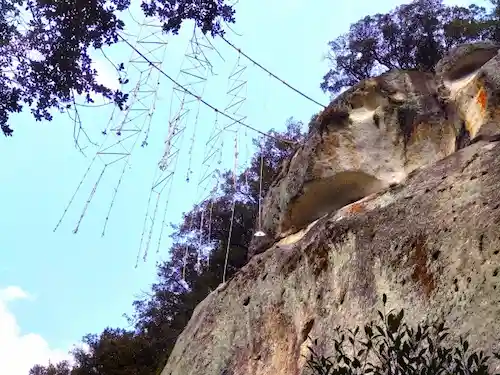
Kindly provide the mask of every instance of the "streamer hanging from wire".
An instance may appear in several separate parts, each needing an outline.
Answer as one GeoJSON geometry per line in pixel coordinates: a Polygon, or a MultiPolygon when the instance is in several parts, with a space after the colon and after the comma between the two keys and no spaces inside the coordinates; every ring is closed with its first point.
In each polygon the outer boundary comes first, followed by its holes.
{"type": "Polygon", "coordinates": [[[164,76],[186,93],[198,99],[202,103],[206,106],[225,117],[237,123],[262,135],[276,140],[294,145],[298,143],[296,142],[285,139],[281,139],[259,130],[254,127],[244,123],[242,121],[238,120],[224,112],[220,111],[220,110],[192,92],[180,84],[169,75],[163,70],[151,61],[124,38],[119,34],[118,34],[121,39],[131,48],[147,62],[152,65],[155,69],[159,70],[162,75],[164,76]]]}

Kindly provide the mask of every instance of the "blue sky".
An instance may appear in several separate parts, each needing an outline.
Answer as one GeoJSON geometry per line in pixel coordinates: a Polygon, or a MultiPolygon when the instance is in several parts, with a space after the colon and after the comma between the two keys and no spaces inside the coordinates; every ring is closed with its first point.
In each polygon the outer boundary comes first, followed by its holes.
{"type": "MultiPolygon", "coordinates": [[[[76,150],[73,141],[73,125],[66,115],[57,115],[52,123],[37,123],[26,113],[13,117],[15,136],[11,138],[0,137],[0,158],[5,161],[0,172],[0,194],[3,198],[0,219],[0,373],[24,375],[34,363],[60,358],[87,333],[98,333],[107,326],[127,326],[122,314],[132,312],[132,302],[141,291],[147,291],[155,278],[155,262],[167,256],[168,244],[166,236],[157,255],[154,239],[147,261],[135,265],[149,191],[157,162],[163,151],[163,142],[168,122],[172,85],[162,77],[148,147],[135,149],[118,193],[105,235],[101,238],[102,227],[119,172],[115,171],[98,187],[77,235],[72,232],[100,169],[92,169],[93,178],[83,182],[82,188],[57,231],[53,230],[88,166],[92,153],[88,147],[88,159],[76,150]]],[[[348,29],[349,25],[367,14],[387,11],[402,2],[393,0],[374,2],[355,0],[343,3],[321,0],[313,2],[294,0],[256,0],[249,2],[239,2],[237,6],[237,22],[233,29],[242,35],[228,34],[228,38],[246,53],[276,74],[318,101],[327,104],[329,98],[318,88],[327,67],[323,57],[327,51],[327,42],[348,29]]],[[[247,100],[242,110],[247,123],[263,131],[272,127],[282,130],[287,118],[293,117],[306,123],[320,107],[301,97],[248,62],[246,77],[248,81],[247,100]]],[[[203,107],[196,132],[192,165],[193,173],[190,183],[185,182],[193,121],[188,124],[172,192],[169,198],[168,221],[177,222],[182,212],[188,210],[196,201],[197,179],[205,144],[214,120],[213,113],[203,107]]],[[[210,59],[217,75],[208,80],[204,99],[222,110],[227,103],[227,78],[238,54],[220,40],[214,43],[225,61],[214,55],[210,59]]],[[[187,25],[177,37],[170,37],[163,69],[176,78],[192,29],[187,25]]],[[[83,125],[96,142],[110,115],[110,107],[81,110],[83,125]]],[[[95,53],[97,66],[104,82],[115,82],[114,70],[101,54],[95,53]]],[[[244,163],[246,145],[257,134],[241,130],[239,134],[240,166],[244,163]]],[[[124,61],[132,51],[122,44],[107,52],[114,62],[124,61]]],[[[233,145],[228,137],[224,145],[224,166],[230,169],[233,163],[233,145]]],[[[136,32],[132,24],[129,33],[136,32]]]]}

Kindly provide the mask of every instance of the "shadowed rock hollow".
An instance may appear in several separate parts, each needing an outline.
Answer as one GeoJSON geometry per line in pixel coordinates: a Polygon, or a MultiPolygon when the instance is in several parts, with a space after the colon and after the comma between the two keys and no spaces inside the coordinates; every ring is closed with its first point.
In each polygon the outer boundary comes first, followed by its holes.
{"type": "Polygon", "coordinates": [[[189,323],[179,338],[162,375],[210,375],[231,374],[236,375],[303,374],[304,356],[310,342],[307,337],[318,338],[325,353],[333,353],[334,346],[331,328],[337,325],[352,328],[374,317],[376,299],[383,293],[387,294],[391,308],[404,308],[409,321],[445,316],[455,338],[459,334],[468,334],[471,346],[499,350],[500,339],[500,144],[481,141],[459,151],[430,167],[417,171],[405,184],[393,187],[328,215],[301,231],[280,241],[264,253],[257,255],[228,282],[209,295],[195,310],[189,323]]]}
{"type": "Polygon", "coordinates": [[[450,340],[456,340],[459,334],[468,334],[471,345],[488,351],[500,349],[500,143],[490,136],[499,134],[500,59],[495,46],[482,43],[458,47],[436,65],[436,75],[419,72],[395,71],[361,82],[335,99],[313,122],[306,141],[285,164],[264,199],[262,229],[268,235],[254,238],[249,261],[235,276],[212,293],[196,308],[188,325],[179,337],[162,375],[276,375],[303,374],[308,337],[318,338],[325,353],[333,353],[334,346],[331,327],[338,325],[351,328],[374,317],[377,298],[385,292],[392,308],[404,308],[408,319],[415,322],[425,318],[445,317],[451,332],[450,340]]]}
{"type": "Polygon", "coordinates": [[[296,152],[277,179],[272,185],[263,202],[262,229],[268,236],[254,238],[249,253],[250,257],[265,250],[278,240],[296,232],[323,215],[404,180],[413,170],[433,163],[464,147],[477,137],[499,133],[500,57],[497,53],[498,48],[490,44],[481,43],[458,47],[437,64],[436,75],[415,71],[391,71],[375,78],[363,81],[339,96],[320,114],[312,125],[306,142],[296,152]]]}

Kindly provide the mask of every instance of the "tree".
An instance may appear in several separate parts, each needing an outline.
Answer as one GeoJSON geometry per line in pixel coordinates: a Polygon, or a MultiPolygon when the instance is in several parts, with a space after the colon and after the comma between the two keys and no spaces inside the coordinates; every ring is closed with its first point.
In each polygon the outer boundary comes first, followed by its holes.
{"type": "Polygon", "coordinates": [[[228,5],[225,0],[204,0],[200,1],[194,0],[150,0],[142,2],[141,6],[147,16],[156,16],[164,22],[164,30],[177,34],[184,20],[190,19],[195,21],[196,26],[200,28],[204,34],[210,32],[212,36],[220,35],[224,35],[224,30],[221,25],[221,21],[228,23],[234,23],[234,17],[235,11],[233,5],[228,5]]]}
{"type": "Polygon", "coordinates": [[[254,225],[257,218],[260,187],[260,173],[262,160],[262,196],[266,193],[274,179],[280,171],[281,163],[294,152],[295,146],[284,139],[300,142],[304,136],[302,132],[303,123],[288,119],[286,132],[280,133],[272,130],[267,133],[273,137],[265,137],[261,144],[255,140],[256,144],[261,146],[251,159],[249,168],[238,176],[235,191],[232,172],[228,171],[222,174],[222,181],[218,195],[196,206],[184,216],[182,223],[175,227],[169,260],[158,265],[157,281],[152,287],[152,291],[134,303],[135,315],[130,319],[138,331],[147,332],[151,341],[155,343],[155,351],[160,355],[156,364],[162,366],[173,348],[176,340],[187,324],[196,306],[222,282],[229,240],[229,247],[226,279],[228,280],[242,267],[246,264],[248,248],[253,235],[254,225]],[[234,203],[234,217],[231,236],[229,239],[229,230],[231,223],[233,205],[234,203]]]}
{"type": "Polygon", "coordinates": [[[71,375],[71,367],[68,361],[61,361],[55,365],[51,363],[47,367],[36,365],[29,371],[29,375],[71,375]]]}
{"type": "MultiPolygon", "coordinates": [[[[8,122],[10,114],[22,112],[24,106],[29,107],[36,121],[53,119],[52,110],[64,111],[75,105],[75,96],[80,95],[85,97],[87,102],[92,103],[96,94],[116,103],[121,109],[129,96],[118,90],[114,91],[96,81],[97,72],[92,67],[91,50],[100,50],[117,42],[125,24],[117,15],[130,7],[130,0],[0,0],[0,127],[5,136],[13,136],[13,130],[8,122]]],[[[183,20],[193,19],[205,34],[210,31],[214,36],[224,33],[220,22],[234,22],[234,10],[222,0],[168,0],[152,0],[142,2],[142,8],[145,14],[152,17],[157,17],[164,22],[164,32],[178,33],[183,20]]],[[[124,68],[123,64],[118,64],[114,67],[120,72],[124,68]]]]}
{"type": "Polygon", "coordinates": [[[229,246],[226,276],[228,280],[246,263],[248,247],[252,238],[258,211],[259,194],[264,195],[279,172],[283,160],[291,156],[295,149],[295,144],[283,140],[301,141],[304,136],[302,132],[303,123],[288,119],[286,132],[268,131],[270,136],[254,143],[259,147],[246,171],[235,177],[237,182],[235,189],[233,172],[227,171],[221,174],[221,183],[216,195],[201,203],[185,214],[181,223],[175,226],[172,236],[173,243],[169,251],[169,259],[157,265],[157,279],[150,290],[133,303],[134,312],[129,320],[134,329],[128,330],[107,328],[101,335],[87,335],[84,340],[90,350],[76,349],[73,354],[76,364],[70,373],[51,373],[52,367],[34,366],[31,375],[138,375],[159,373],[171,352],[178,337],[187,325],[196,306],[221,283],[226,262],[226,252],[229,246]],[[229,230],[234,205],[233,229],[229,239],[229,230]],[[201,221],[202,213],[205,213],[205,221],[201,221]],[[208,220],[210,211],[212,220],[208,220]],[[260,180],[262,165],[262,182],[260,180]]]}
{"type": "Polygon", "coordinates": [[[352,86],[361,80],[374,76],[391,69],[433,71],[436,64],[448,50],[462,43],[484,40],[500,41],[499,5],[489,14],[485,8],[474,5],[467,7],[447,6],[440,0],[414,0],[413,2],[399,6],[387,14],[377,14],[373,16],[367,16],[351,25],[349,32],[338,37],[329,43],[330,51],[327,57],[331,68],[324,77],[320,87],[326,92],[336,94],[346,87],[352,86]]]}
{"type": "Polygon", "coordinates": [[[28,106],[36,120],[52,120],[51,109],[63,110],[69,105],[73,104],[76,95],[84,95],[88,102],[92,102],[92,94],[99,94],[120,104],[126,99],[126,95],[118,91],[114,92],[110,89],[96,82],[96,72],[92,68],[89,53],[91,48],[97,49],[117,42],[119,32],[125,25],[115,14],[129,7],[129,0],[113,0],[109,2],[102,0],[69,0],[56,2],[39,0],[5,0],[0,2],[0,30],[4,30],[0,39],[0,125],[6,137],[12,135],[13,131],[7,122],[10,114],[21,111],[24,105],[28,106]]]}
{"type": "Polygon", "coordinates": [[[73,351],[73,356],[76,363],[71,372],[72,375],[151,375],[152,363],[155,358],[155,354],[151,345],[143,333],[119,329],[106,328],[100,335],[88,335],[84,337],[84,343],[88,345],[89,350],[77,349],[73,351]]]}

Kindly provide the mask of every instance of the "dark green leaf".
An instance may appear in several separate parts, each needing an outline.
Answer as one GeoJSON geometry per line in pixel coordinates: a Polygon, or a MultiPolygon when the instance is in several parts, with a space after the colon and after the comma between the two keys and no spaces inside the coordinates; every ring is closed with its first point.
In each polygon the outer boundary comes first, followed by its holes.
{"type": "Polygon", "coordinates": [[[372,328],[368,325],[365,325],[365,332],[367,336],[367,337],[371,337],[373,336],[373,332],[372,328]]]}

